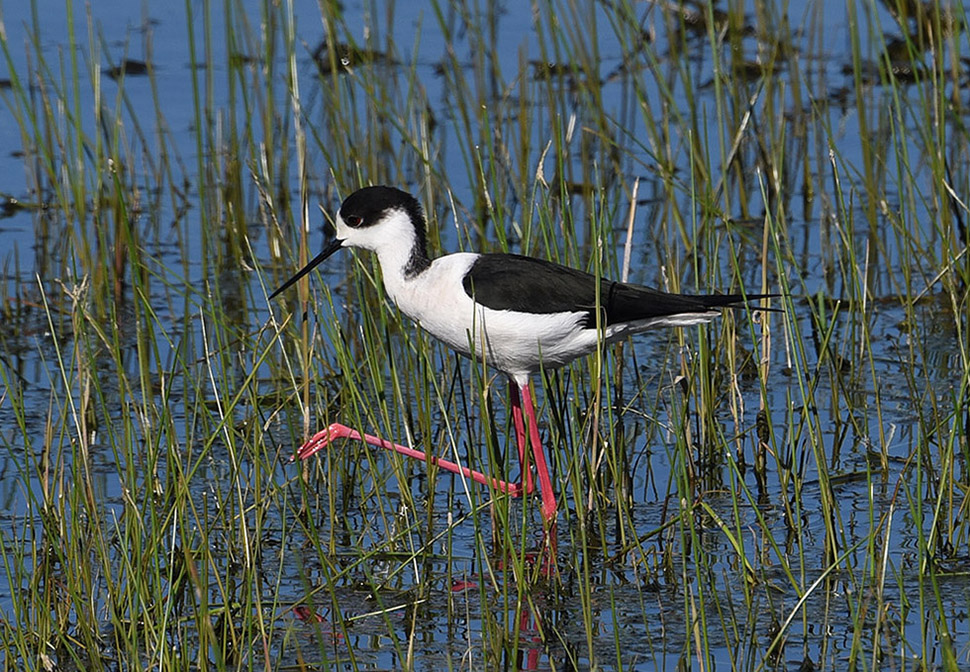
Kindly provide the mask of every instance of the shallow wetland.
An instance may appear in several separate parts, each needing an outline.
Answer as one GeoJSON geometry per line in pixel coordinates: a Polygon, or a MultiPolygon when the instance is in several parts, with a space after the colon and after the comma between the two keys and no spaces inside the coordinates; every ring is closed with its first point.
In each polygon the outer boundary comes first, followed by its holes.
{"type": "Polygon", "coordinates": [[[243,0],[166,2],[0,1],[0,575],[0,662],[9,670],[486,670],[953,670],[970,668],[970,86],[967,18],[962,5],[908,0],[683,3],[616,0],[361,2],[243,0]],[[537,498],[512,499],[388,452],[344,440],[304,463],[289,459],[308,435],[336,420],[499,475],[518,473],[504,377],[437,344],[392,308],[371,255],[344,252],[278,300],[267,295],[321,249],[340,199],[365,184],[390,184],[414,193],[427,209],[433,253],[480,249],[528,254],[670,291],[778,293],[767,314],[738,311],[702,327],[654,331],[536,378],[536,401],[560,502],[556,572],[539,562],[543,527],[537,498]]]}

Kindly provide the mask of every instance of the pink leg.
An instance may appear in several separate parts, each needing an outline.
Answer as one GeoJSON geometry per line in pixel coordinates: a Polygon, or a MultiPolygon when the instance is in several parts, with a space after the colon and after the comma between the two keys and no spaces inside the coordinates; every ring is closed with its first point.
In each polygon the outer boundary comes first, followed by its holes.
{"type": "Polygon", "coordinates": [[[533,492],[534,488],[531,469],[526,457],[526,444],[527,440],[523,420],[521,401],[519,390],[515,382],[511,380],[509,382],[509,391],[512,410],[513,422],[516,434],[519,458],[520,458],[522,486],[525,494],[529,494],[533,492]]]}
{"type": "MultiPolygon", "coordinates": [[[[347,438],[362,441],[370,445],[394,451],[406,456],[428,462],[453,473],[460,474],[477,482],[514,496],[522,495],[522,485],[499,480],[441,458],[430,456],[423,452],[368,434],[362,434],[340,423],[335,423],[311,437],[297,452],[297,458],[305,460],[326,447],[336,439],[347,438]]],[[[526,410],[531,412],[531,400],[526,410]]]]}
{"type": "Polygon", "coordinates": [[[555,494],[553,490],[545,454],[540,437],[529,382],[520,387],[520,393],[524,400],[526,417],[529,423],[530,441],[532,445],[534,461],[536,466],[542,498],[542,512],[545,522],[552,527],[555,523],[557,514],[557,506],[555,494]]]}

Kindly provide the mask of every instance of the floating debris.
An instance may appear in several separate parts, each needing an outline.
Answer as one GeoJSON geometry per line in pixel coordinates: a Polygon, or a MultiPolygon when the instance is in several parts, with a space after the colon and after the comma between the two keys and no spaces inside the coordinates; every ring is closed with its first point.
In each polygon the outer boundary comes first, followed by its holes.
{"type": "Polygon", "coordinates": [[[533,79],[537,81],[542,81],[554,78],[568,77],[579,70],[578,66],[570,63],[562,63],[533,60],[528,63],[532,67],[533,73],[533,79]]]}
{"type": "Polygon", "coordinates": [[[888,2],[884,0],[883,4],[892,17],[897,21],[904,34],[909,35],[908,40],[918,51],[925,51],[933,47],[938,40],[947,38],[963,31],[963,23],[960,17],[955,14],[952,7],[941,6],[939,2],[920,2],[916,0],[901,0],[888,2]]]}
{"type": "Polygon", "coordinates": [[[15,198],[11,197],[7,197],[0,200],[0,219],[10,218],[19,212],[28,209],[26,205],[25,205],[15,198]]]}
{"type": "Polygon", "coordinates": [[[352,45],[341,43],[330,44],[324,39],[312,53],[312,57],[322,75],[329,75],[335,71],[346,71],[353,67],[368,64],[394,65],[395,61],[379,50],[363,49],[352,45]]]}
{"type": "Polygon", "coordinates": [[[116,80],[124,76],[146,76],[149,72],[149,66],[147,62],[131,59],[125,59],[118,65],[109,67],[104,69],[103,73],[112,80],[116,80]]]}
{"type": "Polygon", "coordinates": [[[680,26],[687,32],[697,37],[707,37],[709,25],[709,10],[713,25],[714,31],[718,33],[727,30],[738,30],[739,35],[745,37],[755,36],[756,31],[742,12],[733,13],[715,8],[708,9],[704,4],[695,4],[695,7],[689,7],[690,3],[654,2],[663,9],[665,14],[675,21],[679,21],[680,26]]]}
{"type": "Polygon", "coordinates": [[[258,57],[253,56],[241,52],[235,52],[230,54],[229,61],[232,66],[236,67],[250,65],[260,65],[263,61],[258,57]]]}
{"type": "MultiPolygon", "coordinates": [[[[890,75],[898,82],[904,84],[912,84],[928,76],[925,67],[918,62],[908,61],[894,61],[889,63],[887,68],[885,61],[875,62],[866,60],[860,63],[860,76],[863,83],[869,85],[878,85],[887,81],[890,75]]],[[[854,65],[847,64],[842,67],[842,75],[851,76],[854,72],[854,65]]]]}

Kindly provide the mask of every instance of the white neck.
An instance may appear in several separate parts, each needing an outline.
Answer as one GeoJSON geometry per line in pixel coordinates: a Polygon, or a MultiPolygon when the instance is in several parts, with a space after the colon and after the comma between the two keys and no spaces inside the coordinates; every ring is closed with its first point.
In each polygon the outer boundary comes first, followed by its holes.
{"type": "Polygon", "coordinates": [[[346,226],[342,221],[338,221],[338,236],[345,239],[351,246],[372,250],[377,254],[381,267],[386,291],[394,299],[398,289],[426,267],[427,262],[426,253],[418,237],[411,219],[403,209],[390,210],[378,223],[368,227],[357,229],[346,226]]]}

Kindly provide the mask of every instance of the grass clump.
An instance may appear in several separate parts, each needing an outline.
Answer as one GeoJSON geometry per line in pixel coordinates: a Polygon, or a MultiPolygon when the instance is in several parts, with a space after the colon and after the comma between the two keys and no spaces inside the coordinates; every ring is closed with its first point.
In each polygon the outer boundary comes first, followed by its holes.
{"type": "Polygon", "coordinates": [[[11,224],[0,293],[0,429],[3,499],[0,647],[6,668],[277,669],[294,664],[356,669],[523,667],[633,669],[723,665],[754,670],[781,664],[958,668],[967,662],[961,586],[970,382],[968,351],[967,147],[961,96],[964,16],[947,5],[848,4],[834,28],[831,8],[735,3],[700,9],[668,3],[587,5],[566,0],[503,13],[488,3],[430,2],[422,13],[399,6],[187,5],[179,18],[139,15],[131,29],[70,2],[56,35],[39,2],[0,16],[5,138],[17,147],[0,188],[11,224]],[[302,464],[288,459],[305,436],[335,420],[503,475],[515,472],[505,383],[479,363],[461,360],[403,319],[384,295],[376,259],[345,254],[272,307],[265,297],[321,244],[321,223],[351,190],[386,182],[413,191],[427,210],[433,251],[498,250],[529,254],[672,291],[777,292],[776,313],[731,315],[702,328],[652,333],[540,377],[537,396],[560,501],[558,573],[547,577],[535,560],[542,533],[536,502],[505,499],[453,476],[347,441],[302,464]]]}

